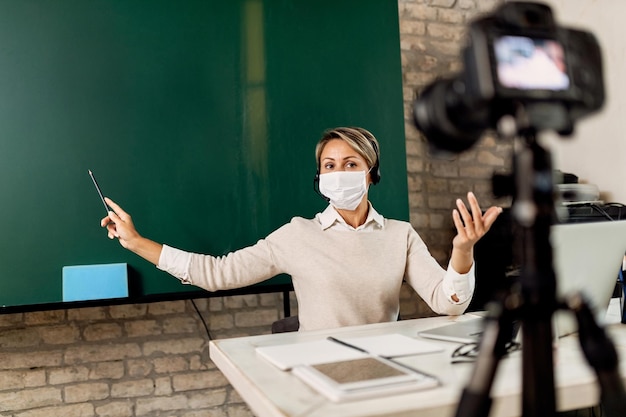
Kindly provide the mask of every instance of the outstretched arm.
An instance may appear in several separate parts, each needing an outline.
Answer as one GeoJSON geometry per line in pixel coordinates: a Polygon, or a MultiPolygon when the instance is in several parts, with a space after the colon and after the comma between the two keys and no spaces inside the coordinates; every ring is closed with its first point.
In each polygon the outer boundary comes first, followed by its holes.
{"type": "Polygon", "coordinates": [[[159,260],[162,248],[161,244],[145,238],[140,235],[135,228],[130,215],[123,210],[120,206],[107,197],[105,197],[105,201],[113,210],[109,212],[109,215],[101,220],[101,226],[106,228],[108,232],[108,237],[111,239],[117,238],[122,246],[154,264],[158,265],[159,260]]]}

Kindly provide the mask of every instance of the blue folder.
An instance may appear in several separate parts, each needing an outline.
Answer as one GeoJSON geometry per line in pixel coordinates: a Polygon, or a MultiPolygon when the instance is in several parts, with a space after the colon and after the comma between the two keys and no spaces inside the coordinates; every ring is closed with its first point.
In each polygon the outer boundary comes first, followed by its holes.
{"type": "Polygon", "coordinates": [[[121,298],[128,297],[129,293],[128,286],[128,268],[126,263],[118,263],[114,264],[107,264],[68,266],[63,267],[63,302],[121,298]]]}

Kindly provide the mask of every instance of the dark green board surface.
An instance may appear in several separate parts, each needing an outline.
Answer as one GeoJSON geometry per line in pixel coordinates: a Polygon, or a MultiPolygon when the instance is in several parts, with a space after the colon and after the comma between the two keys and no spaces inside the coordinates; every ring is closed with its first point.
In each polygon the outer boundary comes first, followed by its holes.
{"type": "Polygon", "coordinates": [[[186,250],[220,255],[253,243],[295,216],[311,217],[326,205],[311,189],[315,171],[314,146],[324,129],[341,125],[360,125],[372,131],[381,143],[381,184],[371,188],[370,199],[384,216],[408,220],[408,205],[397,3],[385,0],[165,1],[106,0],[0,0],[0,242],[0,305],[10,307],[59,303],[62,298],[62,266],[127,262],[131,267],[136,300],[197,290],[184,285],[107,238],[98,221],[106,214],[87,173],[91,168],[105,193],[130,212],[139,231],[145,236],[186,250]]]}

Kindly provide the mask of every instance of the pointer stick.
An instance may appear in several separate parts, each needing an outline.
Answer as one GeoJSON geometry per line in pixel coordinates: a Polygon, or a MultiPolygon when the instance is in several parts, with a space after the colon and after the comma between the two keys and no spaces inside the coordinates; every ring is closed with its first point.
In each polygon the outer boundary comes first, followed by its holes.
{"type": "Polygon", "coordinates": [[[90,176],[97,191],[104,206],[107,213],[108,214],[110,210],[105,201],[103,195],[99,186],[91,170],[88,170],[90,176]]]}

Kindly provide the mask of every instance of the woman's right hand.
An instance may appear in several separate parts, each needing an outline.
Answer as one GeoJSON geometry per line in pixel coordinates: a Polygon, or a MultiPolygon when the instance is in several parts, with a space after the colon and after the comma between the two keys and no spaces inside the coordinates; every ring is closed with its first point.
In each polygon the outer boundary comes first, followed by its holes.
{"type": "Polygon", "coordinates": [[[116,203],[107,197],[105,197],[106,204],[112,209],[107,216],[101,220],[101,226],[107,229],[109,239],[117,239],[123,247],[133,252],[156,265],[158,265],[162,248],[161,244],[142,237],[135,228],[131,216],[127,213],[116,203]]]}
{"type": "Polygon", "coordinates": [[[122,246],[127,249],[133,250],[133,243],[140,239],[141,237],[135,228],[130,215],[123,210],[119,205],[107,197],[104,198],[108,206],[112,209],[107,217],[104,217],[101,221],[101,226],[107,229],[109,238],[112,239],[117,238],[122,246]]]}

